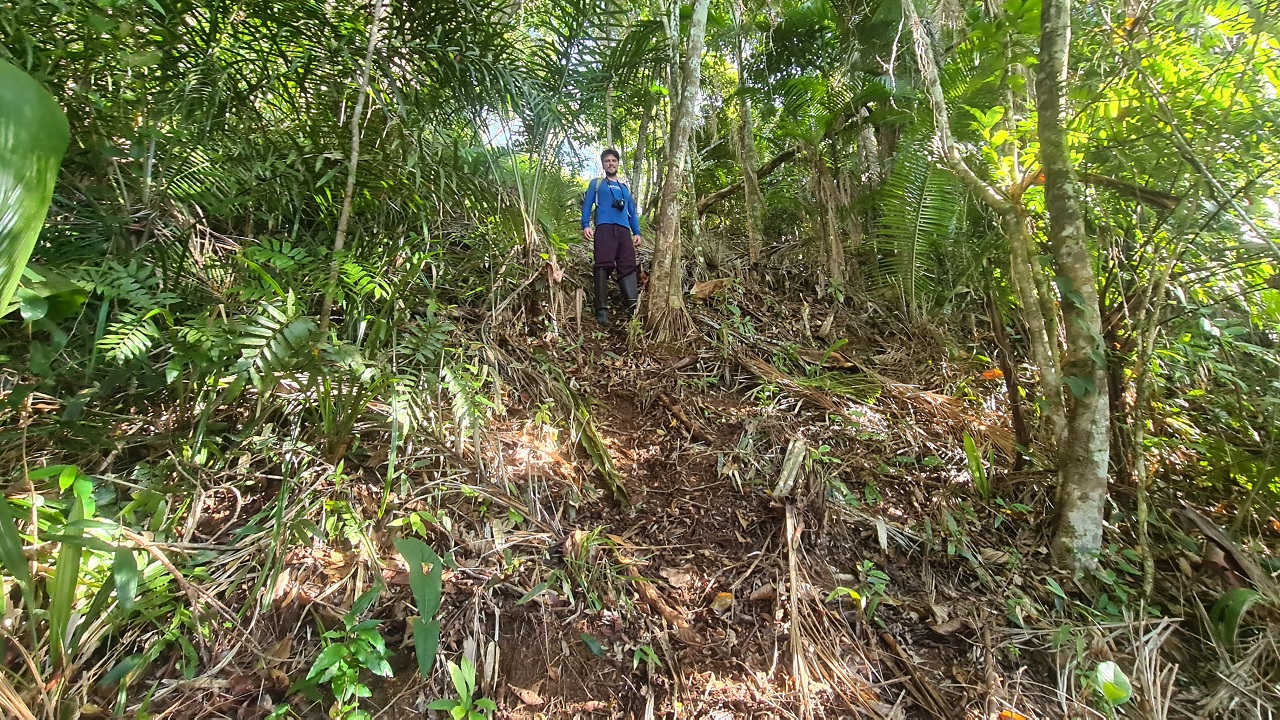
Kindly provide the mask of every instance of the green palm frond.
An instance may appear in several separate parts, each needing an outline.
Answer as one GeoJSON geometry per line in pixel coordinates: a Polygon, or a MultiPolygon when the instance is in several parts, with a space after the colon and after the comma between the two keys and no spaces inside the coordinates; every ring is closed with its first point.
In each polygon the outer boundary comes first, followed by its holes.
{"type": "Polygon", "coordinates": [[[274,385],[275,376],[295,370],[301,365],[314,359],[315,355],[312,351],[318,327],[312,318],[300,314],[292,297],[283,302],[262,302],[258,314],[249,320],[236,343],[240,349],[240,359],[233,368],[233,372],[246,374],[251,382],[262,391],[274,385]]]}
{"type": "Polygon", "coordinates": [[[898,158],[880,194],[880,222],[874,239],[878,260],[874,281],[883,286],[890,285],[899,289],[910,313],[918,313],[925,303],[925,297],[941,291],[931,282],[938,276],[936,259],[957,236],[959,223],[967,197],[956,179],[927,155],[921,144],[906,144],[899,151],[898,158]]]}
{"type": "Polygon", "coordinates": [[[160,333],[153,319],[164,314],[162,309],[156,308],[142,314],[126,312],[120,314],[118,320],[109,324],[103,336],[97,343],[97,347],[109,359],[121,365],[144,358],[153,348],[160,333]]]}
{"type": "Polygon", "coordinates": [[[0,308],[7,307],[33,249],[48,210],[61,161],[69,139],[68,123],[54,98],[33,79],[11,64],[0,59],[0,308]]]}

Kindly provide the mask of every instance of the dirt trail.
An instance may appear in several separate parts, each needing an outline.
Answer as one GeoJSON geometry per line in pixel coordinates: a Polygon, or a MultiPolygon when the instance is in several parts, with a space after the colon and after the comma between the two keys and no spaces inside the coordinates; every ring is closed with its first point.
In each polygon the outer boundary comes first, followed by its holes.
{"type": "MultiPolygon", "coordinates": [[[[1008,443],[997,384],[975,380],[964,398],[938,394],[940,375],[979,378],[985,368],[936,360],[948,354],[934,339],[867,331],[851,313],[842,313],[830,336],[847,338],[838,351],[806,334],[807,310],[788,306],[758,307],[739,295],[725,312],[695,314],[708,340],[677,351],[629,347],[624,325],[596,334],[588,326],[579,343],[517,335],[487,337],[484,362],[500,371],[493,423],[457,438],[415,438],[398,460],[406,492],[395,494],[381,513],[388,459],[379,435],[357,441],[342,484],[316,481],[333,528],[287,552],[269,609],[254,619],[253,636],[263,654],[241,650],[209,683],[186,687],[166,709],[172,717],[261,718],[285,700],[305,717],[323,716],[331,699],[310,702],[294,693],[320,649],[322,630],[336,626],[357,595],[382,581],[387,586],[370,611],[393,654],[394,679],[370,681],[374,696],[363,703],[381,718],[422,718],[432,700],[456,697],[442,663],[465,656],[476,659],[477,695],[496,701],[498,718],[857,717],[1045,717],[1054,677],[1036,673],[1018,653],[1019,636],[1005,631],[1015,617],[1035,618],[1039,606],[1024,593],[1026,579],[1045,571],[1041,484],[1000,470],[1008,443]],[[392,542],[415,534],[452,561],[444,573],[439,664],[429,680],[417,674],[410,620],[416,613],[407,570],[392,542]],[[1000,504],[976,499],[961,438],[966,433],[990,453],[992,490],[1000,504]],[[630,498],[625,504],[602,488],[604,450],[630,498]],[[371,545],[343,544],[343,518],[356,518],[371,545]]],[[[227,605],[253,608],[254,599],[232,590],[227,605]]]]}
{"type": "MultiPolygon", "coordinates": [[[[591,459],[579,448],[538,446],[535,397],[514,408],[501,433],[502,455],[514,461],[507,478],[546,532],[519,550],[503,581],[464,601],[460,584],[448,589],[445,618],[444,651],[468,650],[490,663],[485,690],[501,707],[498,717],[979,717],[992,707],[998,713],[1019,691],[997,689],[1002,672],[982,615],[990,610],[964,596],[983,580],[981,552],[956,537],[950,555],[917,534],[918,522],[959,497],[954,451],[946,464],[926,446],[912,448],[920,433],[939,430],[909,422],[896,431],[887,411],[868,412],[860,428],[784,393],[759,392],[760,380],[717,357],[628,352],[621,329],[588,340],[577,353],[556,356],[580,393],[593,399],[593,419],[632,500],[629,508],[592,489],[591,459]],[[791,489],[777,492],[789,448],[798,454],[791,489]],[[956,542],[973,559],[971,564],[954,553],[956,542]]],[[[419,718],[425,691],[399,685],[387,716],[419,718]]]]}

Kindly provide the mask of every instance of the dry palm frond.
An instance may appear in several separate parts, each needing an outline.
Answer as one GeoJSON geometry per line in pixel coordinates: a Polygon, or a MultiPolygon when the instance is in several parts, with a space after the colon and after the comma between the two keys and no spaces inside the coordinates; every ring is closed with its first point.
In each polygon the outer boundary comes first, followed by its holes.
{"type": "Polygon", "coordinates": [[[1255,718],[1274,717],[1275,709],[1280,707],[1280,627],[1268,622],[1254,637],[1239,642],[1234,652],[1221,648],[1222,660],[1216,674],[1220,679],[1201,707],[1202,717],[1255,718]]]}
{"type": "Polygon", "coordinates": [[[1178,666],[1167,661],[1161,655],[1161,648],[1177,626],[1176,621],[1166,618],[1156,622],[1154,628],[1149,629],[1146,621],[1130,629],[1135,653],[1134,670],[1135,679],[1145,695],[1143,699],[1152,720],[1164,720],[1169,717],[1178,666]]]}

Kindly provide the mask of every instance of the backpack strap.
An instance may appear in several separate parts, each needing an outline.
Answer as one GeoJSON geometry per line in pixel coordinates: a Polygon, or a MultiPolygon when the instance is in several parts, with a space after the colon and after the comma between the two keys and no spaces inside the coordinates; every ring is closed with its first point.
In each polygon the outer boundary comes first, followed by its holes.
{"type": "Polygon", "coordinates": [[[597,176],[590,181],[585,197],[591,197],[594,192],[593,203],[598,209],[599,205],[600,182],[601,178],[597,176]]]}

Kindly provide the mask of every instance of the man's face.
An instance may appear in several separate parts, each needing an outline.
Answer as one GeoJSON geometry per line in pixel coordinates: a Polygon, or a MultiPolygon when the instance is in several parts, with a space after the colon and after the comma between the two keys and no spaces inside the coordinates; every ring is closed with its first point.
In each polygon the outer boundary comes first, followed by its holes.
{"type": "Polygon", "coordinates": [[[606,175],[611,177],[617,174],[619,166],[619,159],[612,155],[607,155],[602,161],[602,165],[606,175]]]}

